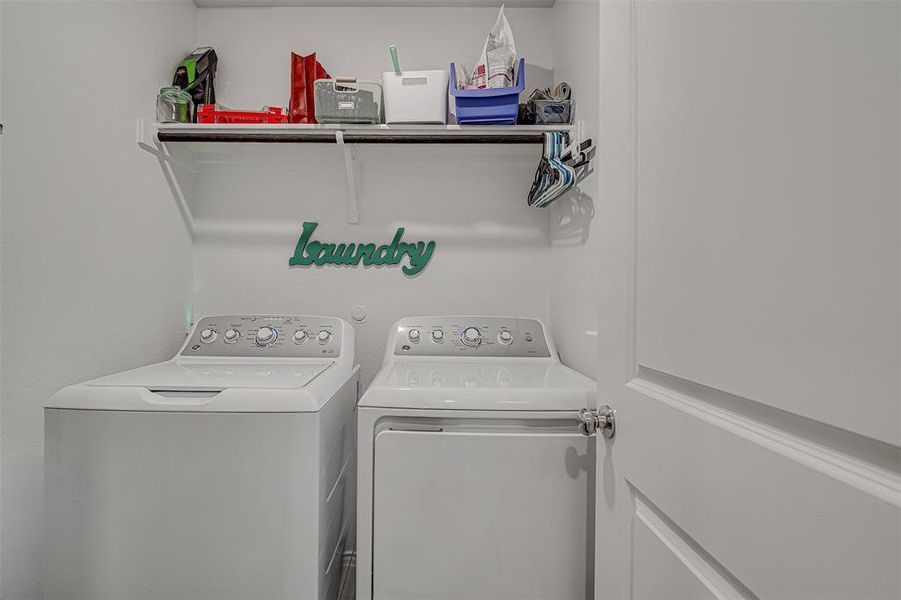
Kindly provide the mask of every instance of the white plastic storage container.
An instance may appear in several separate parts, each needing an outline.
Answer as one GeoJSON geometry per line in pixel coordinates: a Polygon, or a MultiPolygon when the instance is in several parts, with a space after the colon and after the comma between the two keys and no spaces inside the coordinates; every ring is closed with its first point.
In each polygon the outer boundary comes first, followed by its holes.
{"type": "Polygon", "coordinates": [[[386,123],[414,123],[447,124],[448,74],[447,70],[424,70],[422,71],[404,71],[399,75],[394,72],[385,72],[382,76],[385,104],[386,123]]]}

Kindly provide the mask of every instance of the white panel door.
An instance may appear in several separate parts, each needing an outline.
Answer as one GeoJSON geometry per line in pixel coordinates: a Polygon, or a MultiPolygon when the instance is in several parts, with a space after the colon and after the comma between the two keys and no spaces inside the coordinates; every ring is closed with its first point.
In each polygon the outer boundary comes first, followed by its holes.
{"type": "Polygon", "coordinates": [[[899,184],[901,2],[724,2],[613,0],[601,2],[601,68],[600,190],[596,222],[600,232],[599,403],[615,407],[617,435],[598,444],[595,598],[901,598],[901,464],[899,400],[899,184]]]}

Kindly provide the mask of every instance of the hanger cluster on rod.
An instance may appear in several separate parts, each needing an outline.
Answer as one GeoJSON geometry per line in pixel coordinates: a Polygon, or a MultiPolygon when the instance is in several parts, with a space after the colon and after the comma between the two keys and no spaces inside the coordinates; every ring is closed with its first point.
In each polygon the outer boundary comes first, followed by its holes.
{"type": "Polygon", "coordinates": [[[583,123],[579,122],[573,135],[559,131],[545,132],[543,153],[528,196],[528,205],[538,208],[544,208],[573,188],[593,172],[591,161],[596,149],[591,139],[582,140],[583,123]]]}

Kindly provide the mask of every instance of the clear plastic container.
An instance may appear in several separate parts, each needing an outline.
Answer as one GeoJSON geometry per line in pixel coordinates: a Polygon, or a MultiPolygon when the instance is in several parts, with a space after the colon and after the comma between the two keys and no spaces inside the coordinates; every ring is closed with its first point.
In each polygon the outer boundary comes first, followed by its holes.
{"type": "Polygon", "coordinates": [[[318,123],[328,123],[377,124],[383,121],[383,108],[382,87],[379,83],[363,81],[359,82],[351,78],[338,78],[336,79],[319,79],[314,82],[315,114],[318,123]]]}
{"type": "Polygon", "coordinates": [[[192,122],[193,109],[194,104],[191,95],[177,86],[171,86],[162,88],[157,98],[156,109],[157,123],[188,123],[192,122]]]}

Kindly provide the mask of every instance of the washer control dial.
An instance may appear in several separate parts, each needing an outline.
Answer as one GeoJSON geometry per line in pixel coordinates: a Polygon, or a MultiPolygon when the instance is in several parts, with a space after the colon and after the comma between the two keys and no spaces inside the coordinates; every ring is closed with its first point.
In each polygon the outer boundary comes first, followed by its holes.
{"type": "Polygon", "coordinates": [[[435,329],[431,335],[433,342],[438,343],[443,343],[444,339],[444,331],[440,329],[435,329]]]}
{"type": "Polygon", "coordinates": [[[238,331],[234,329],[228,329],[224,335],[224,341],[229,344],[234,343],[239,339],[240,335],[238,331]]]}
{"type": "Polygon", "coordinates": [[[421,338],[421,333],[419,329],[414,328],[409,330],[408,334],[408,338],[411,342],[418,343],[421,338]]]}
{"type": "Polygon", "coordinates": [[[331,333],[325,330],[320,330],[317,336],[317,339],[320,344],[326,344],[330,341],[331,337],[331,333]]]}
{"type": "Polygon", "coordinates": [[[461,333],[461,340],[466,346],[473,347],[477,347],[481,344],[482,340],[481,332],[476,327],[468,327],[461,333]]]}
{"type": "Polygon", "coordinates": [[[508,330],[502,330],[498,335],[498,340],[501,344],[508,345],[512,344],[513,340],[513,334],[508,330]]]}
{"type": "Polygon", "coordinates": [[[278,334],[277,330],[271,327],[265,326],[258,329],[255,338],[256,343],[260,346],[265,346],[275,342],[278,338],[278,334]]]}
{"type": "Polygon", "coordinates": [[[307,341],[310,335],[304,330],[300,329],[295,331],[293,338],[294,342],[299,344],[307,341]]]}
{"type": "Polygon", "coordinates": [[[200,338],[201,342],[206,343],[211,343],[217,338],[218,332],[214,329],[207,328],[201,331],[200,338]]]}

